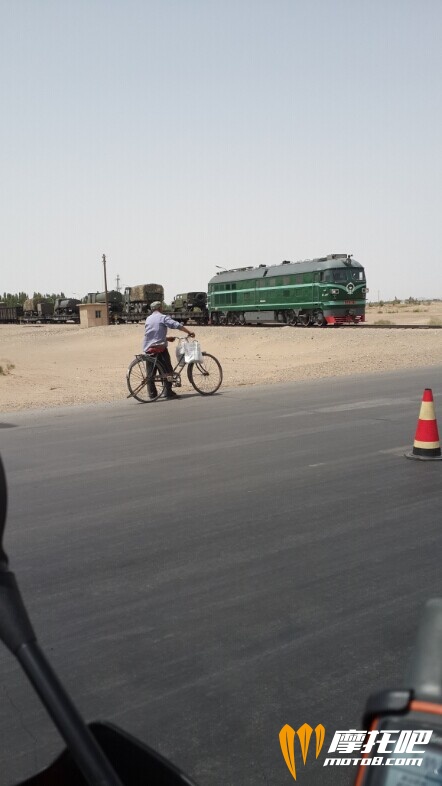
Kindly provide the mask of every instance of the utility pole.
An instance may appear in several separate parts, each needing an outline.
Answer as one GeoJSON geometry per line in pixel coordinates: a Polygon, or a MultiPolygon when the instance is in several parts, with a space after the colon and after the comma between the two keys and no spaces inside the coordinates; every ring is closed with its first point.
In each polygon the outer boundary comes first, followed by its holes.
{"type": "Polygon", "coordinates": [[[106,257],[104,253],[102,257],[104,272],[105,297],[106,322],[104,323],[109,326],[109,321],[108,298],[107,281],[106,266],[106,257]]]}

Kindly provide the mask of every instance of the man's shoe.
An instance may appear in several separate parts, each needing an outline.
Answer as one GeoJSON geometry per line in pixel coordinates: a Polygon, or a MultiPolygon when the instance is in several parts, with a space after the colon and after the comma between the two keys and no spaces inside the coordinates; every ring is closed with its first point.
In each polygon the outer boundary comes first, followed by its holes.
{"type": "Polygon", "coordinates": [[[167,393],[165,397],[167,399],[179,399],[180,397],[173,391],[171,391],[167,393]]]}

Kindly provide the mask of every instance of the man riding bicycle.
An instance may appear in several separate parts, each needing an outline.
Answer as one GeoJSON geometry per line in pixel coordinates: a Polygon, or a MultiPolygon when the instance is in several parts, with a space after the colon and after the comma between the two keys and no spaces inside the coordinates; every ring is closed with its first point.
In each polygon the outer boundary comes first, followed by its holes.
{"type": "MultiPolygon", "coordinates": [[[[173,369],[171,360],[167,346],[167,341],[174,341],[175,337],[167,337],[167,328],[175,329],[186,332],[188,336],[193,338],[195,334],[189,330],[183,325],[162,312],[162,303],[159,301],[154,301],[150,307],[152,312],[146,319],[143,346],[143,353],[150,354],[157,354],[159,364],[167,375],[173,375],[173,369]]],[[[178,399],[179,397],[172,389],[172,381],[166,381],[166,399],[178,399]]],[[[154,400],[157,396],[157,392],[153,380],[148,382],[148,387],[149,397],[154,400]]]]}

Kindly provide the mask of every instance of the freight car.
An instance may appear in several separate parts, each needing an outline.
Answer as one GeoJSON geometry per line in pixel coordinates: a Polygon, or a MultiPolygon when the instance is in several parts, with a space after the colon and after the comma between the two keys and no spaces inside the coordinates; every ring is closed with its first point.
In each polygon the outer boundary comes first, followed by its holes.
{"type": "Polygon", "coordinates": [[[0,324],[11,323],[18,323],[23,316],[23,308],[21,305],[13,306],[8,306],[3,303],[0,303],[0,324]]]}
{"type": "Polygon", "coordinates": [[[235,325],[258,324],[263,322],[305,326],[314,325],[320,326],[364,322],[367,289],[364,268],[348,254],[331,254],[325,257],[293,263],[288,261],[272,266],[246,267],[219,273],[209,281],[208,308],[211,325],[235,325]]]}
{"type": "Polygon", "coordinates": [[[124,295],[121,319],[126,322],[137,322],[144,321],[146,317],[150,312],[150,307],[151,303],[158,300],[163,302],[164,296],[164,290],[162,286],[158,284],[146,284],[132,287],[126,287],[124,295]]]}
{"type": "Polygon", "coordinates": [[[37,298],[29,298],[24,301],[22,322],[32,323],[43,322],[51,322],[54,311],[54,302],[37,298]]]}
{"type": "Polygon", "coordinates": [[[198,324],[208,324],[209,318],[207,306],[207,292],[188,292],[176,295],[171,304],[170,309],[167,309],[167,314],[186,325],[189,320],[198,324]]]}
{"type": "MultiPolygon", "coordinates": [[[[112,290],[107,293],[108,308],[109,318],[111,322],[119,321],[123,313],[123,303],[124,299],[122,294],[116,290],[112,290]]],[[[99,293],[89,293],[83,298],[82,303],[85,304],[95,304],[104,305],[106,301],[106,292],[101,292],[99,293]]]]}
{"type": "Polygon", "coordinates": [[[78,324],[80,320],[79,313],[79,306],[81,301],[77,299],[70,299],[56,298],[54,305],[54,313],[51,321],[58,323],[74,322],[78,324]]]}

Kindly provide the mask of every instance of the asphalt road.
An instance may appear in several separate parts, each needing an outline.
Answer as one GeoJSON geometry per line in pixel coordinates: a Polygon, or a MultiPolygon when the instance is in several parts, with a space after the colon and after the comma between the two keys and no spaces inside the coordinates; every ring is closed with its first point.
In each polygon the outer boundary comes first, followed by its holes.
{"type": "MultiPolygon", "coordinates": [[[[10,492],[6,547],[42,646],[87,719],[110,719],[172,759],[202,786],[289,786],[294,782],[283,760],[277,738],[282,725],[325,724],[327,747],[336,729],[361,728],[361,715],[367,694],[385,687],[401,686],[420,611],[427,597],[442,596],[441,553],[441,462],[425,463],[406,460],[402,454],[412,446],[423,388],[432,387],[442,417],[442,369],[227,390],[209,399],[187,394],[182,401],[142,405],[129,400],[117,404],[0,415],[0,439],[10,492]]],[[[0,651],[0,783],[11,784],[47,763],[62,744],[10,654],[0,651]]],[[[350,784],[354,774],[349,769],[329,770],[313,758],[298,772],[300,786],[350,784]]]]}

